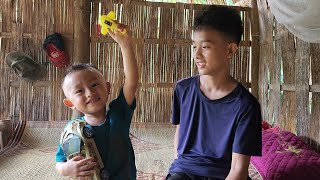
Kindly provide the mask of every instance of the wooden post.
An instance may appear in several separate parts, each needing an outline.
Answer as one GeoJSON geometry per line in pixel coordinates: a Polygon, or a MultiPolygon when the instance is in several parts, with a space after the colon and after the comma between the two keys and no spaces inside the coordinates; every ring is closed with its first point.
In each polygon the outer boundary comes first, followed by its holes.
{"type": "Polygon", "coordinates": [[[296,127],[297,135],[307,137],[309,132],[310,117],[309,112],[309,84],[310,62],[310,44],[301,40],[297,38],[296,43],[295,75],[296,95],[297,99],[296,109],[297,125],[296,127]]]}
{"type": "MultiPolygon", "coordinates": [[[[278,105],[281,106],[281,111],[280,109],[281,115],[279,120],[279,124],[280,129],[286,130],[292,132],[296,132],[297,117],[296,116],[296,104],[300,102],[296,102],[295,83],[295,63],[292,62],[296,59],[296,54],[295,41],[294,36],[288,31],[284,25],[281,25],[281,35],[280,39],[281,45],[281,49],[277,51],[281,51],[281,57],[283,65],[283,83],[282,87],[283,91],[283,97],[281,103],[278,105]],[[287,85],[293,86],[292,91],[288,90],[289,89],[283,88],[287,85]]],[[[280,25],[278,23],[278,28],[280,25]]]]}
{"type": "Polygon", "coordinates": [[[272,71],[272,75],[270,78],[271,80],[270,87],[273,86],[273,88],[270,88],[270,101],[273,105],[269,107],[271,110],[272,114],[273,123],[277,125],[280,125],[280,119],[281,99],[281,94],[280,87],[281,81],[280,83],[281,71],[281,67],[282,51],[281,49],[282,45],[280,37],[282,38],[280,34],[281,34],[283,25],[276,23],[276,36],[278,36],[279,37],[274,40],[275,45],[274,52],[275,56],[273,59],[272,66],[269,66],[274,68],[270,69],[272,71]]]}
{"type": "Polygon", "coordinates": [[[259,99],[259,75],[259,63],[260,57],[259,59],[260,54],[259,39],[260,34],[259,33],[259,16],[258,12],[257,1],[256,0],[252,0],[251,18],[251,22],[252,42],[252,50],[251,69],[251,90],[253,95],[258,99],[259,99]]]}
{"type": "Polygon", "coordinates": [[[320,73],[319,75],[320,69],[320,44],[310,44],[311,66],[311,71],[312,85],[316,87],[317,84],[318,88],[314,90],[318,92],[319,93],[313,92],[312,93],[312,113],[310,119],[310,125],[309,134],[311,146],[315,150],[320,153],[320,120],[319,122],[320,116],[320,110],[319,112],[320,106],[320,92],[319,94],[320,88],[320,73]]]}
{"type": "MultiPolygon", "coordinates": [[[[74,0],[74,5],[75,9],[74,13],[74,56],[73,63],[89,63],[90,61],[90,47],[90,34],[90,5],[91,1],[85,0],[74,0]]],[[[82,116],[82,113],[80,112],[76,109],[74,109],[72,113],[72,118],[76,118],[82,116]]]]}
{"type": "MultiPolygon", "coordinates": [[[[259,26],[260,31],[259,38],[260,36],[259,43],[260,47],[259,54],[260,55],[259,60],[259,96],[259,101],[261,105],[262,117],[264,119],[270,122],[272,118],[269,112],[270,108],[268,107],[270,106],[268,96],[268,89],[269,91],[268,82],[268,75],[270,66],[270,62],[274,61],[273,60],[273,35],[273,17],[271,13],[269,13],[266,0],[253,0],[257,2],[257,6],[259,10],[259,26]]],[[[252,3],[254,7],[256,3],[252,3]]],[[[253,71],[252,74],[254,74],[253,71]]]]}

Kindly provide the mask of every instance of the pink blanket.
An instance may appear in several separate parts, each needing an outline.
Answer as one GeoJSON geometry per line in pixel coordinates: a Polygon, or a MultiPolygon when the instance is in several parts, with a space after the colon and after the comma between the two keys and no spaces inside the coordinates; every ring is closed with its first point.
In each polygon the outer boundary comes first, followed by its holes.
{"type": "Polygon", "coordinates": [[[283,131],[277,131],[263,130],[262,139],[262,157],[251,157],[251,163],[257,170],[260,174],[264,180],[320,180],[320,155],[314,151],[305,143],[298,137],[291,132],[283,131]]]}

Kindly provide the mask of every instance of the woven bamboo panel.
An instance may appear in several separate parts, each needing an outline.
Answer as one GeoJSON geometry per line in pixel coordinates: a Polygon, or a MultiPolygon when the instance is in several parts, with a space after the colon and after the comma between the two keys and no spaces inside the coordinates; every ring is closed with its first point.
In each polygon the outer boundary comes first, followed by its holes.
{"type": "MultiPolygon", "coordinates": [[[[76,57],[74,48],[79,47],[74,42],[80,38],[74,34],[78,28],[87,29],[84,23],[75,27],[75,18],[84,14],[91,17],[89,31],[84,31],[90,34],[90,59],[85,61],[96,65],[104,74],[106,78],[112,85],[112,90],[110,100],[116,97],[124,81],[121,50],[118,45],[109,36],[98,36],[97,29],[97,23],[100,14],[106,14],[112,10],[116,12],[117,20],[122,23],[129,25],[134,41],[134,47],[139,69],[139,84],[137,94],[137,106],[133,122],[155,122],[168,123],[170,119],[172,91],[176,81],[197,74],[196,68],[192,59],[192,29],[194,16],[207,6],[203,5],[178,3],[169,3],[151,2],[131,0],[115,1],[92,1],[91,7],[75,7],[74,1],[51,0],[47,1],[33,0],[12,1],[0,0],[1,5],[0,16],[0,35],[1,39],[0,66],[0,91],[1,95],[0,108],[0,118],[31,121],[57,121],[69,119],[72,112],[62,104],[64,96],[60,86],[60,82],[64,75],[64,69],[59,69],[52,66],[42,47],[43,42],[46,36],[55,32],[62,33],[66,49],[71,59],[71,63],[82,61],[76,57]],[[48,73],[42,80],[34,83],[28,83],[19,79],[3,61],[6,54],[15,50],[20,50],[30,55],[36,61],[46,65],[48,73]]],[[[251,53],[255,50],[251,49],[251,39],[250,8],[234,7],[240,11],[244,22],[244,36],[238,53],[232,62],[231,73],[249,89],[251,85],[251,53]]],[[[222,4],[223,0],[214,2],[222,4]]]]}
{"type": "MultiPolygon", "coordinates": [[[[178,80],[197,74],[192,58],[192,29],[194,16],[207,6],[201,5],[194,5],[178,3],[177,4],[163,3],[157,3],[138,1],[132,1],[129,4],[124,1],[110,1],[101,3],[95,0],[93,7],[100,7],[101,14],[106,14],[111,10],[116,11],[118,21],[129,25],[135,44],[136,56],[139,69],[139,87],[137,95],[137,108],[133,122],[169,122],[171,111],[171,98],[174,85],[178,80]]],[[[123,75],[121,54],[118,47],[110,37],[97,37],[96,26],[92,26],[91,46],[92,52],[98,52],[91,55],[91,62],[98,65],[104,72],[108,81],[117,89],[121,86],[124,80],[123,75]]],[[[244,23],[244,35],[238,53],[232,62],[232,68],[231,72],[234,77],[245,85],[250,88],[251,73],[250,72],[250,57],[251,49],[250,38],[251,34],[250,29],[250,9],[241,8],[241,13],[244,23]]],[[[97,23],[99,15],[99,8],[93,8],[94,20],[97,23]]],[[[113,91],[111,100],[118,94],[113,91]]]]}
{"type": "Polygon", "coordinates": [[[73,19],[74,14],[73,9],[73,1],[54,0],[50,1],[43,1],[39,0],[31,1],[26,0],[16,1],[11,1],[1,0],[0,21],[0,25],[1,49],[0,54],[1,90],[1,102],[0,106],[1,114],[0,118],[6,119],[6,118],[37,121],[51,121],[65,119],[69,114],[69,110],[61,105],[63,94],[60,87],[60,81],[63,76],[64,70],[55,68],[51,65],[42,48],[43,42],[46,36],[55,32],[59,32],[63,35],[65,46],[68,53],[72,58],[73,48],[73,19]],[[11,51],[17,50],[22,51],[30,55],[36,61],[42,64],[46,65],[48,73],[40,82],[32,83],[28,83],[20,80],[7,65],[4,61],[5,55],[11,51]]]}

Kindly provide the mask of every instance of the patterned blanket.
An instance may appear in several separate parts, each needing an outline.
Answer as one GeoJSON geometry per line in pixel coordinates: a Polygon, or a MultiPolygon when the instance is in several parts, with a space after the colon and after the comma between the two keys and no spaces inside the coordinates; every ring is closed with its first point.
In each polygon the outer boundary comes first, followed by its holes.
{"type": "Polygon", "coordinates": [[[251,163],[256,169],[260,174],[264,180],[320,180],[320,155],[314,151],[300,138],[290,132],[277,130],[278,131],[267,130],[263,130],[262,139],[262,157],[251,157],[251,163]]]}

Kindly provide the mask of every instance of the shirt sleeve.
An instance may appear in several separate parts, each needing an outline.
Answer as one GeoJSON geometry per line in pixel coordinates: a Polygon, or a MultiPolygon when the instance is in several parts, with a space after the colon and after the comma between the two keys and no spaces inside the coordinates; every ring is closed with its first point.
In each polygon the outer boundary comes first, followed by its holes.
{"type": "Polygon", "coordinates": [[[136,99],[134,99],[131,105],[128,105],[124,95],[123,89],[122,87],[117,98],[110,103],[109,108],[109,112],[110,110],[109,116],[111,120],[120,118],[122,120],[116,123],[120,123],[125,126],[130,127],[130,126],[132,119],[133,114],[136,107],[136,99]]]}
{"type": "Polygon", "coordinates": [[[66,162],[67,160],[63,151],[59,143],[56,154],[56,162],[66,162]]]}
{"type": "Polygon", "coordinates": [[[173,96],[172,99],[172,108],[171,123],[175,125],[181,124],[180,123],[180,99],[178,91],[178,83],[176,87],[174,90],[173,96]]]}
{"type": "Polygon", "coordinates": [[[115,106],[119,106],[123,107],[125,111],[129,111],[130,112],[135,110],[136,106],[136,101],[135,97],[131,105],[130,106],[128,105],[124,95],[123,88],[124,87],[122,87],[117,98],[112,102],[111,101],[110,107],[115,106]]]}
{"type": "Polygon", "coordinates": [[[261,116],[261,112],[259,103],[257,103],[249,106],[242,114],[238,123],[233,144],[233,152],[246,155],[253,156],[261,156],[262,152],[262,135],[261,120],[262,122],[261,116]]]}

